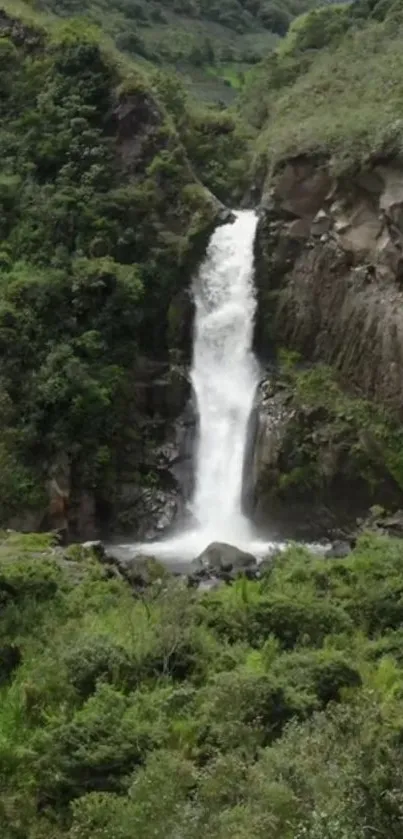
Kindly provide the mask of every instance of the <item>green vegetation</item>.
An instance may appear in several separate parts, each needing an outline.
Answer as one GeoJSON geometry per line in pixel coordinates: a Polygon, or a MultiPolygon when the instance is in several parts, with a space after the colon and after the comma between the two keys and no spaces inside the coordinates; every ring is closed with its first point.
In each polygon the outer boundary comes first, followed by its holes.
{"type": "Polygon", "coordinates": [[[401,424],[387,409],[340,389],[335,371],[323,365],[302,369],[298,366],[299,354],[284,352],[279,354],[282,364],[279,380],[282,386],[290,390],[289,414],[291,418],[287,425],[281,448],[280,468],[275,481],[272,472],[268,481],[270,491],[285,498],[306,499],[309,493],[319,500],[331,500],[339,486],[350,487],[350,494],[354,495],[353,487],[357,487],[357,492],[370,503],[385,492],[398,498],[403,490],[403,432],[401,424]]]}
{"type": "Polygon", "coordinates": [[[402,148],[401,83],[403,76],[403,61],[401,47],[403,8],[400,2],[371,2],[361,1],[347,5],[334,5],[312,11],[293,22],[286,37],[277,50],[250,74],[243,96],[243,113],[245,118],[261,130],[257,148],[256,169],[268,168],[288,156],[298,154],[321,154],[331,157],[335,172],[345,172],[378,156],[400,153],[402,148]]]}
{"type": "Polygon", "coordinates": [[[402,542],[366,534],[347,559],[326,561],[299,547],[290,547],[256,582],[241,580],[204,595],[171,578],[157,580],[139,595],[78,547],[63,553],[47,536],[3,537],[0,546],[1,709],[0,714],[0,826],[3,839],[124,839],[156,837],[266,839],[365,839],[400,839],[403,811],[402,788],[403,675],[402,638],[402,542]]]}
{"type": "Polygon", "coordinates": [[[30,5],[36,10],[63,16],[83,15],[110,35],[119,49],[140,60],[164,66],[176,67],[198,98],[220,100],[227,104],[231,98],[231,87],[238,88],[239,73],[255,64],[272,49],[279,37],[285,34],[292,19],[297,15],[316,5],[314,0],[221,0],[112,0],[30,0],[30,5]],[[232,69],[228,73],[228,63],[232,69]]]}
{"type": "Polygon", "coordinates": [[[21,3],[21,18],[0,17],[0,83],[1,87],[0,170],[0,521],[5,524],[16,515],[46,510],[45,481],[53,464],[62,455],[68,462],[75,487],[84,487],[108,502],[114,489],[116,453],[128,424],[135,435],[133,416],[128,422],[133,365],[139,353],[151,352],[154,358],[166,358],[170,349],[167,316],[172,299],[185,285],[208,239],[219,205],[198,179],[195,169],[210,188],[223,198],[239,189],[247,167],[239,165],[247,147],[234,118],[210,110],[202,117],[189,109],[185,92],[175,79],[158,72],[150,78],[129,62],[123,62],[94,27],[39,18],[21,3]]]}
{"type": "MultiPolygon", "coordinates": [[[[52,2],[3,0],[0,30],[0,522],[47,509],[46,482],[62,457],[67,462],[73,492],[89,491],[105,516],[114,494],[119,457],[128,460],[126,442],[142,438],[152,448],[133,389],[133,366],[143,357],[167,360],[181,329],[180,295],[204,247],[220,206],[211,193],[225,201],[238,201],[247,189],[251,133],[260,132],[256,166],[263,172],[288,154],[305,152],[332,155],[339,172],[381,153],[401,151],[401,12],[398,4],[358,2],[309,12],[292,24],[279,49],[243,79],[266,39],[285,32],[292,17],[312,4],[213,2],[52,2]],[[239,114],[190,102],[185,86],[163,66],[182,63],[241,90],[239,114]],[[247,54],[245,44],[257,37],[258,52],[247,54]],[[146,59],[139,70],[131,55],[146,59]]],[[[6,839],[374,839],[401,839],[403,816],[403,582],[403,542],[364,533],[348,558],[327,561],[296,545],[266,564],[259,580],[242,579],[204,594],[148,562],[148,586],[130,588],[116,570],[77,544],[63,551],[49,535],[0,533],[0,835],[6,839]]],[[[324,498],[333,478],[366,486],[369,495],[383,483],[403,491],[403,431],[381,408],[341,391],[329,368],[298,369],[290,356],[281,373],[291,410],[278,476],[277,493],[324,498]]],[[[158,476],[135,461],[141,483],[158,484],[158,476]]]]}

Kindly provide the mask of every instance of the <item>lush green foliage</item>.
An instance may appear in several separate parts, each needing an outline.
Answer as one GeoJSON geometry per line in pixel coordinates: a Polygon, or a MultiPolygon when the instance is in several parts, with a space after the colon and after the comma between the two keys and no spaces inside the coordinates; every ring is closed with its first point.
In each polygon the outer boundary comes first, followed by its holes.
{"type": "Polygon", "coordinates": [[[185,86],[176,74],[158,70],[150,75],[154,87],[169,113],[173,116],[177,130],[190,160],[201,182],[225,203],[238,205],[249,185],[250,151],[251,132],[235,112],[228,110],[221,110],[211,105],[196,102],[188,93],[185,86]]]}
{"type": "Polygon", "coordinates": [[[363,1],[347,5],[334,5],[312,11],[295,21],[275,54],[270,55],[250,76],[243,97],[243,111],[248,120],[263,129],[258,144],[258,167],[269,166],[288,155],[303,153],[320,153],[332,156],[334,170],[339,172],[364,163],[371,157],[400,152],[402,144],[401,107],[401,82],[403,75],[402,53],[400,47],[402,32],[402,5],[398,2],[369,3],[363,1]]]}
{"type": "Polygon", "coordinates": [[[319,499],[332,497],[337,481],[359,486],[361,494],[370,502],[389,492],[398,496],[403,489],[403,434],[401,424],[386,409],[356,395],[347,393],[340,387],[335,372],[327,366],[319,365],[305,369],[298,368],[298,354],[284,352],[279,354],[282,362],[279,379],[290,391],[290,421],[282,444],[281,469],[275,482],[272,474],[272,491],[286,497],[303,498],[312,493],[319,499]]]}
{"type": "Polygon", "coordinates": [[[31,5],[36,9],[63,16],[84,15],[111,35],[120,50],[153,63],[175,66],[184,77],[198,98],[221,100],[226,103],[231,99],[231,87],[238,87],[244,71],[262,58],[285,33],[292,19],[297,15],[318,4],[312,0],[221,0],[113,0],[31,0],[31,5]]]}
{"type": "Polygon", "coordinates": [[[403,660],[401,651],[403,543],[366,534],[348,559],[326,561],[297,546],[278,557],[259,583],[243,580],[203,596],[179,582],[162,579],[137,596],[78,547],[64,552],[52,546],[47,536],[22,538],[12,535],[0,543],[1,661],[0,762],[0,822],[3,839],[62,839],[122,839],[164,837],[238,839],[363,839],[367,836],[399,839],[403,812],[402,790],[403,660]]]}
{"type": "Polygon", "coordinates": [[[154,357],[168,355],[167,313],[172,300],[185,283],[209,234],[217,210],[212,197],[197,180],[173,123],[177,102],[182,101],[177,124],[201,174],[222,194],[235,187],[236,167],[229,150],[237,144],[236,122],[212,115],[205,124],[203,140],[211,157],[208,165],[199,149],[196,119],[187,115],[187,105],[176,82],[145,78],[136,67],[119,67],[115,57],[100,45],[96,31],[71,23],[43,28],[25,12],[21,23],[1,21],[0,56],[1,114],[0,143],[0,367],[1,433],[0,519],[4,522],[23,509],[43,507],[44,476],[61,451],[69,461],[77,484],[109,493],[113,480],[115,450],[127,418],[130,375],[137,353],[152,350],[154,357]],[[223,141],[217,144],[216,175],[212,137],[222,133],[223,141]],[[133,122],[127,128],[124,115],[128,111],[133,122]]]}

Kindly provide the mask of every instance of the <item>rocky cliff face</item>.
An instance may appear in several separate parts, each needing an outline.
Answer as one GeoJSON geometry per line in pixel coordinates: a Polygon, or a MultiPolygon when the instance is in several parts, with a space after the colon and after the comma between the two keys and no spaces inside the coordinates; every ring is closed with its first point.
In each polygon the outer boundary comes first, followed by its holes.
{"type": "Polygon", "coordinates": [[[193,472],[193,443],[195,420],[190,387],[186,369],[182,366],[152,360],[146,357],[139,359],[133,372],[133,389],[128,405],[126,433],[120,443],[117,454],[117,475],[116,488],[113,499],[105,500],[110,524],[109,530],[115,535],[125,535],[143,540],[157,538],[170,529],[178,516],[184,514],[184,504],[191,492],[193,472]]]}
{"type": "Polygon", "coordinates": [[[266,186],[262,200],[256,247],[256,258],[259,311],[256,332],[256,350],[266,359],[281,347],[299,352],[303,363],[323,363],[334,371],[341,391],[332,390],[326,398],[297,391],[294,383],[271,392],[266,383],[260,395],[260,413],[252,471],[254,491],[253,516],[261,524],[270,519],[279,522],[280,529],[308,534],[351,521],[369,503],[380,500],[392,506],[402,501],[400,471],[389,467],[390,460],[401,461],[401,440],[393,437],[391,457],[381,448],[388,435],[383,424],[371,426],[370,408],[366,408],[360,421],[359,399],[375,403],[374,410],[400,421],[403,413],[403,168],[392,162],[383,162],[346,180],[333,177],[329,161],[300,158],[291,160],[266,186]]]}
{"type": "Polygon", "coordinates": [[[392,163],[376,164],[371,170],[341,181],[331,176],[328,162],[296,159],[287,164],[263,197],[257,242],[257,277],[260,300],[260,312],[256,338],[259,351],[267,353],[272,343],[298,350],[305,359],[324,362],[335,367],[348,387],[357,389],[362,395],[382,402],[401,415],[403,402],[403,195],[403,169],[392,163]]]}

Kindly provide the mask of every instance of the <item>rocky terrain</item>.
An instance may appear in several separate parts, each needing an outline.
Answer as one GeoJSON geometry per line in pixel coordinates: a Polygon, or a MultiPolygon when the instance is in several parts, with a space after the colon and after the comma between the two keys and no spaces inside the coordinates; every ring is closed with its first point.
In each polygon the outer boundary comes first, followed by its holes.
{"type": "Polygon", "coordinates": [[[260,316],[258,346],[263,352],[268,349],[270,340],[297,350],[304,359],[332,365],[340,374],[341,380],[361,395],[379,401],[401,415],[403,386],[400,372],[402,361],[403,323],[401,319],[402,290],[401,285],[403,235],[403,169],[393,160],[375,165],[347,179],[331,177],[329,163],[301,158],[289,161],[275,179],[275,183],[266,187],[261,206],[261,217],[257,242],[257,279],[260,297],[260,316]]]}
{"type": "MultiPolygon", "coordinates": [[[[253,463],[255,494],[254,516],[261,523],[271,514],[285,526],[284,517],[300,519],[296,530],[341,525],[362,512],[372,499],[392,505],[401,504],[402,490],[400,467],[391,469],[382,447],[388,433],[381,427],[384,422],[398,427],[402,414],[402,295],[400,275],[403,239],[403,171],[395,161],[375,164],[347,179],[332,176],[330,161],[300,157],[286,162],[264,187],[256,245],[256,278],[259,302],[255,342],[260,357],[269,359],[280,345],[294,355],[294,374],[287,377],[272,371],[259,396],[259,421],[253,463]],[[321,481],[318,486],[313,473],[320,458],[321,481]],[[374,403],[372,423],[364,402],[374,403]],[[291,471],[294,479],[287,484],[291,471]],[[367,476],[373,467],[372,480],[367,476]]],[[[395,466],[401,457],[396,439],[395,466]]]]}

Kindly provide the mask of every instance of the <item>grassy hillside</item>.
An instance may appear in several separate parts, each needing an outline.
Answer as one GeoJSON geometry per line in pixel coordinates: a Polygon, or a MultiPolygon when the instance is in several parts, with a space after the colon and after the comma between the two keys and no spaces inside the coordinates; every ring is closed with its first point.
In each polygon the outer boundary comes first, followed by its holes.
{"type": "Polygon", "coordinates": [[[268,57],[249,78],[243,97],[243,115],[261,131],[258,147],[259,166],[266,168],[285,156],[306,152],[333,155],[335,169],[342,170],[357,165],[372,156],[400,152],[403,138],[401,117],[403,66],[401,44],[403,21],[403,6],[398,2],[367,3],[360,2],[347,6],[333,6],[311,12],[294,22],[287,36],[274,55],[268,57]]]}
{"type": "Polygon", "coordinates": [[[243,580],[204,595],[154,569],[155,582],[147,589],[135,592],[77,545],[63,552],[45,536],[2,535],[0,543],[0,827],[2,839],[206,839],[367,839],[401,839],[403,775],[402,541],[371,535],[362,536],[352,554],[344,560],[325,560],[293,546],[267,570],[259,582],[243,580]]]}
{"type": "Polygon", "coordinates": [[[221,99],[225,104],[231,100],[239,87],[245,72],[271,50],[280,36],[285,35],[292,18],[318,3],[314,0],[219,0],[114,0],[30,0],[31,5],[38,10],[63,16],[84,16],[98,25],[113,38],[118,48],[139,59],[174,68],[182,74],[187,84],[200,99],[221,99]]]}

